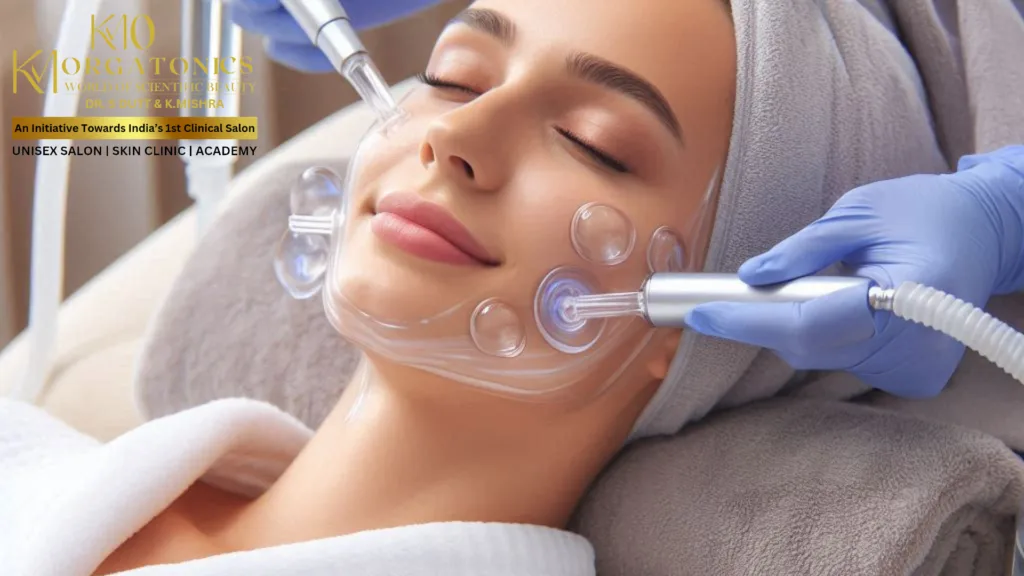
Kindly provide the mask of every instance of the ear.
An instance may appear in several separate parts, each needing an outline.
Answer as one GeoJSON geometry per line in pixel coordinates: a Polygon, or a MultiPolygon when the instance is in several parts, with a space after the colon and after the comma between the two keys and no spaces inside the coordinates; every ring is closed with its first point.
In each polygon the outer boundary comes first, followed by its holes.
{"type": "Polygon", "coordinates": [[[675,330],[665,334],[661,339],[661,344],[651,351],[651,357],[647,365],[648,371],[653,378],[659,381],[663,380],[666,376],[679,344],[682,334],[682,330],[675,330]]]}

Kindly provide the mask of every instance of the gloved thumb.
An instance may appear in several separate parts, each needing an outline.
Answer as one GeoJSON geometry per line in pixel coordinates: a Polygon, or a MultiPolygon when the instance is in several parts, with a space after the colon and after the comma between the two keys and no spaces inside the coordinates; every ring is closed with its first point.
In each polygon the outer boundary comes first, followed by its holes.
{"type": "Polygon", "coordinates": [[[868,244],[868,239],[861,222],[842,207],[836,206],[822,217],[784,240],[768,251],[745,262],[738,270],[739,278],[750,285],[759,286],[778,283],[817,273],[868,244]]]}

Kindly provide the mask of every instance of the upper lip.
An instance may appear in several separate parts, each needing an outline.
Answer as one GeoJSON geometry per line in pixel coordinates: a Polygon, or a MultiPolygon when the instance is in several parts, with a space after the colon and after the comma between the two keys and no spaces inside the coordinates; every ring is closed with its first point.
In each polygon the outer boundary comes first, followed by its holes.
{"type": "Polygon", "coordinates": [[[468,255],[486,265],[496,265],[497,261],[490,255],[462,223],[446,209],[439,205],[421,198],[415,194],[406,192],[396,192],[385,195],[378,201],[375,211],[391,213],[434,232],[468,255]]]}

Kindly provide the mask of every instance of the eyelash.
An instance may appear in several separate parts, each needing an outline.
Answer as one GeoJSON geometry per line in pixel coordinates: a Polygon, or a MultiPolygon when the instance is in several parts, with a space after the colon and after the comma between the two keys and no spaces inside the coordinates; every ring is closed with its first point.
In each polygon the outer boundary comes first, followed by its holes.
{"type": "Polygon", "coordinates": [[[584,139],[570,130],[556,127],[556,131],[561,135],[579,147],[594,159],[609,168],[616,172],[625,174],[630,172],[629,168],[624,164],[605,152],[593,145],[589,143],[584,139]]]}
{"type": "MultiPolygon", "coordinates": [[[[626,165],[570,130],[556,127],[555,131],[571,142],[595,160],[613,171],[625,174],[631,170],[626,165]]],[[[473,88],[437,77],[425,72],[417,75],[418,80],[424,84],[435,88],[459,91],[476,96],[480,95],[481,92],[473,88]]]]}
{"type": "Polygon", "coordinates": [[[456,90],[477,96],[482,92],[473,88],[443,79],[425,72],[416,75],[419,81],[427,85],[435,88],[456,90]]]}

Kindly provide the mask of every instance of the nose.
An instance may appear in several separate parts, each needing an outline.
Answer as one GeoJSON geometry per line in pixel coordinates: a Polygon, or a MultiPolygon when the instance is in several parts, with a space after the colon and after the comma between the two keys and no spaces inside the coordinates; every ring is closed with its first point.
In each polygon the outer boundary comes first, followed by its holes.
{"type": "Polygon", "coordinates": [[[420,162],[427,170],[437,170],[446,178],[468,188],[480,191],[495,191],[501,187],[506,177],[507,167],[507,154],[503,153],[504,145],[510,135],[506,127],[498,125],[493,115],[480,110],[470,110],[477,103],[473,102],[434,119],[428,128],[420,147],[420,162]],[[497,134],[505,134],[504,140],[497,134]]]}

